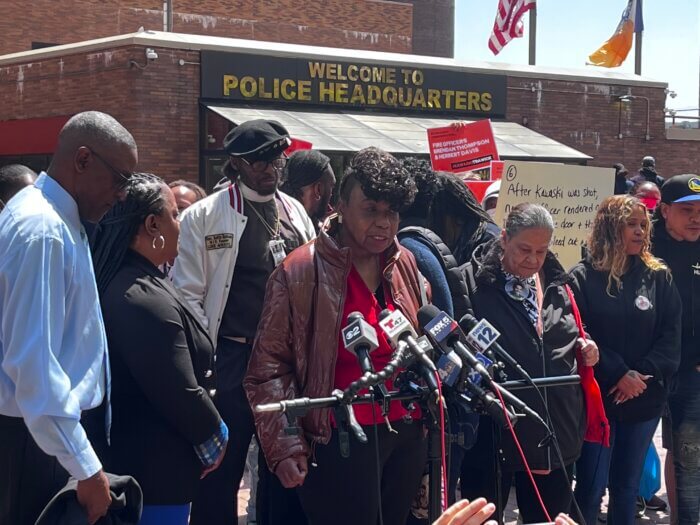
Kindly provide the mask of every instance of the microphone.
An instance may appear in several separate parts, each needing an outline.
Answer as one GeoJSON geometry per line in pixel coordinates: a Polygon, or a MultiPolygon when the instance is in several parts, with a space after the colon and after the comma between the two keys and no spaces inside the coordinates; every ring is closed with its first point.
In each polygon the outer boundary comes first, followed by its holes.
{"type": "Polygon", "coordinates": [[[389,341],[393,348],[399,348],[404,345],[417,360],[418,371],[431,392],[439,393],[439,389],[435,375],[436,369],[435,365],[427,353],[434,350],[427,337],[423,337],[416,339],[417,335],[411,324],[402,313],[398,310],[391,312],[385,308],[379,315],[379,323],[380,327],[389,341]]]}
{"type": "Polygon", "coordinates": [[[376,330],[366,322],[363,315],[359,312],[355,311],[348,315],[348,325],[342,331],[342,335],[345,349],[357,357],[363,374],[368,372],[372,373],[374,370],[369,354],[378,347],[378,342],[376,330]]]}
{"type": "Polygon", "coordinates": [[[420,363],[433,373],[437,371],[435,365],[427,353],[433,349],[427,340],[421,344],[415,339],[418,337],[414,329],[406,317],[398,310],[391,312],[385,309],[379,315],[379,324],[393,348],[398,348],[400,341],[405,341],[410,352],[417,358],[420,363]]]}
{"type": "MultiPolygon", "coordinates": [[[[533,410],[517,397],[493,381],[488,371],[482,362],[462,343],[463,335],[457,322],[433,305],[425,305],[419,310],[418,317],[426,332],[437,345],[446,352],[454,351],[469,366],[478,373],[482,379],[491,389],[499,391],[504,400],[540,423],[549,430],[548,425],[544,422],[539,414],[533,410]],[[428,320],[424,325],[423,320],[428,320]]],[[[467,339],[467,344],[471,343],[467,339]]]]}
{"type": "Polygon", "coordinates": [[[484,318],[479,321],[472,314],[466,313],[459,322],[459,325],[462,330],[467,333],[467,340],[479,348],[483,352],[490,348],[502,358],[505,363],[517,371],[527,382],[533,382],[527,371],[496,341],[501,334],[484,318]]]}

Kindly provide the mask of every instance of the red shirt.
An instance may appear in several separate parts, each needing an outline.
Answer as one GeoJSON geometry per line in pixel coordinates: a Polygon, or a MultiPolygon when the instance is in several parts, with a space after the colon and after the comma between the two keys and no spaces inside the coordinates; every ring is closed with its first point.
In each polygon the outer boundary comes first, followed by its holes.
{"type": "MultiPolygon", "coordinates": [[[[341,326],[347,325],[347,318],[349,314],[356,311],[362,313],[366,322],[374,328],[377,332],[379,346],[371,352],[370,357],[375,370],[379,371],[390,361],[393,351],[384,334],[379,326],[378,317],[383,308],[374,295],[368,288],[353,265],[349,274],[347,282],[347,289],[343,311],[341,326]]],[[[334,387],[342,390],[361,377],[362,373],[357,357],[351,352],[345,349],[341,333],[338,337],[338,352],[335,371],[334,387]]],[[[374,421],[378,423],[383,421],[380,404],[354,404],[354,411],[359,424],[364,425],[372,425],[374,421]],[[374,407],[375,417],[373,422],[372,407],[374,407]]],[[[388,416],[390,421],[395,421],[404,417],[409,412],[403,408],[399,401],[392,401],[388,416]]],[[[383,281],[386,308],[390,311],[395,310],[390,291],[383,281]]],[[[393,387],[392,381],[388,379],[385,383],[387,390],[391,391],[393,387]]],[[[415,419],[420,417],[420,410],[415,410],[412,415],[415,419]]],[[[363,389],[359,394],[366,394],[368,389],[363,389]]]]}

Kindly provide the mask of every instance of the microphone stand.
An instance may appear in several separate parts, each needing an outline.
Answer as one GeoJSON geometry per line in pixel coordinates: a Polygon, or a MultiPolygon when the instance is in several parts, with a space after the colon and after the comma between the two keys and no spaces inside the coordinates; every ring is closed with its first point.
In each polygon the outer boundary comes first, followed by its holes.
{"type": "MultiPolygon", "coordinates": [[[[502,460],[501,456],[502,427],[492,420],[492,444],[494,452],[495,490],[495,503],[496,509],[495,514],[499,523],[504,523],[503,515],[505,510],[504,499],[502,492],[502,460]]],[[[580,375],[570,375],[568,376],[559,376],[539,378],[534,378],[530,381],[522,380],[515,380],[498,383],[500,387],[504,388],[509,391],[537,388],[545,388],[578,384],[580,383],[580,375]]],[[[546,439],[550,439],[553,433],[553,429],[551,429],[545,424],[548,434],[546,439]]]]}

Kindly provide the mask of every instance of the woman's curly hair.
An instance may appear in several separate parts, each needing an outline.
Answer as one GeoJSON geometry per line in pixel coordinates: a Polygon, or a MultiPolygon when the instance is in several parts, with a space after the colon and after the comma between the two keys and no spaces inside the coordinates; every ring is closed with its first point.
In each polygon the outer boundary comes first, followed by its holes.
{"type": "Polygon", "coordinates": [[[416,185],[412,177],[408,174],[400,161],[390,154],[375,147],[369,147],[357,152],[352,159],[349,167],[346,171],[340,186],[340,198],[347,203],[353,188],[358,184],[367,198],[388,203],[392,209],[399,212],[412,204],[417,192],[416,185]]]}
{"type": "MultiPolygon", "coordinates": [[[[613,296],[613,283],[617,291],[621,290],[622,284],[621,278],[627,269],[628,256],[624,246],[623,233],[629,218],[636,209],[641,209],[645,215],[649,219],[645,205],[638,198],[628,195],[615,195],[605,199],[599,206],[587,244],[593,268],[599,271],[609,272],[607,291],[608,295],[613,296]]],[[[653,256],[650,251],[652,225],[648,219],[644,232],[643,244],[639,256],[644,265],[652,271],[667,270],[667,266],[659,259],[653,256]]]]}

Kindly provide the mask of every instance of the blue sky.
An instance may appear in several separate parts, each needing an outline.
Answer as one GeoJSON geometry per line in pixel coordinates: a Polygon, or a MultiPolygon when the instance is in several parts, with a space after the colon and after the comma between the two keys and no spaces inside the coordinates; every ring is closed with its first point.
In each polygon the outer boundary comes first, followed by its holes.
{"type": "MultiPolygon", "coordinates": [[[[678,92],[675,99],[668,98],[667,107],[675,109],[699,107],[700,20],[700,0],[644,0],[644,23],[642,75],[651,78],[669,83],[669,89],[678,92]]],[[[619,21],[627,0],[538,0],[537,33],[537,64],[557,67],[594,68],[585,64],[587,57],[612,35],[619,21]]],[[[488,48],[488,41],[494,21],[498,0],[456,0],[455,58],[463,60],[528,64],[528,21],[525,15],[525,37],[512,41],[495,57],[488,48]]],[[[625,62],[618,70],[634,73],[634,46],[625,62]]]]}

